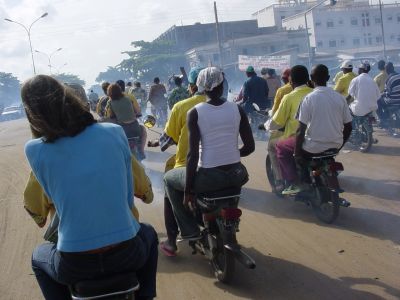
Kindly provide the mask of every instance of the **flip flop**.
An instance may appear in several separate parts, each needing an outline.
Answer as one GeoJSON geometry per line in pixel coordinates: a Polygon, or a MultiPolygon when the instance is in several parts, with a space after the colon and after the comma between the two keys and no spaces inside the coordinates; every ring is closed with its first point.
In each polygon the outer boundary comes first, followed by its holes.
{"type": "Polygon", "coordinates": [[[176,255],[176,251],[171,251],[173,250],[168,249],[165,243],[166,242],[161,242],[159,246],[161,251],[167,256],[170,257],[175,257],[176,255]]]}

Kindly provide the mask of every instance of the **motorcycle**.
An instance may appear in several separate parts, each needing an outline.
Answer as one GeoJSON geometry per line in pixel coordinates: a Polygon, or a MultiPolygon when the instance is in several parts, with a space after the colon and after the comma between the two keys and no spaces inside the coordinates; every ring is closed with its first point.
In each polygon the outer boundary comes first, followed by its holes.
{"type": "MultiPolygon", "coordinates": [[[[318,219],[328,224],[334,223],[339,214],[340,207],[348,207],[352,204],[338,195],[344,191],[340,187],[337,176],[344,170],[342,163],[335,161],[335,157],[338,153],[338,149],[332,149],[306,160],[305,165],[308,176],[306,183],[308,189],[297,194],[289,197],[293,197],[295,201],[304,202],[307,206],[311,206],[318,219]]],[[[278,196],[283,197],[283,195],[276,190],[277,184],[269,155],[267,153],[266,162],[266,171],[268,180],[272,189],[278,196]]],[[[268,111],[261,111],[257,105],[253,105],[255,110],[259,113],[268,116],[268,111]]],[[[266,130],[263,124],[258,127],[261,130],[266,130]]]]}
{"type": "MultiPolygon", "coordinates": [[[[135,300],[135,292],[139,290],[140,286],[135,273],[131,272],[129,273],[125,273],[117,274],[104,278],[83,280],[69,286],[72,300],[89,300],[93,299],[112,300],[135,300]]],[[[57,214],[55,213],[52,218],[50,223],[44,235],[45,240],[53,243],[57,243],[58,237],[58,233],[59,219],[57,214]]]]}
{"type": "MultiPolygon", "coordinates": [[[[236,234],[239,230],[239,224],[242,211],[238,208],[241,192],[241,188],[230,189],[200,194],[196,195],[195,206],[193,209],[193,213],[201,230],[200,238],[195,240],[189,240],[189,245],[193,250],[192,254],[199,253],[207,257],[210,261],[215,275],[218,280],[224,283],[230,283],[234,277],[236,260],[248,268],[253,270],[256,266],[255,261],[243,251],[237,241],[236,234]]],[[[144,121],[144,125],[151,130],[155,123],[155,117],[149,116],[144,121]]],[[[181,243],[186,240],[180,240],[181,243]]]]}
{"type": "Polygon", "coordinates": [[[373,137],[373,123],[376,121],[372,113],[370,113],[362,117],[356,116],[353,120],[353,129],[348,141],[348,142],[358,149],[362,153],[368,152],[371,148],[372,144],[378,143],[373,137]]]}

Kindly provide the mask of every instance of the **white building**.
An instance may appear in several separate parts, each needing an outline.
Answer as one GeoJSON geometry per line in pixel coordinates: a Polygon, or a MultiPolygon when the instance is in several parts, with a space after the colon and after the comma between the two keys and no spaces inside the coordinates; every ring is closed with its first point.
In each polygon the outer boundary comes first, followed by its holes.
{"type": "MultiPolygon", "coordinates": [[[[383,41],[380,10],[378,5],[371,5],[368,0],[339,0],[336,5],[330,6],[328,0],[326,6],[322,6],[313,10],[307,14],[307,20],[311,47],[315,47],[316,52],[321,52],[330,53],[348,49],[354,52],[367,48],[379,48],[383,49],[383,41]]],[[[383,24],[384,30],[385,40],[388,51],[397,51],[397,56],[400,48],[400,3],[382,5],[383,24]]],[[[303,12],[286,18],[282,20],[282,27],[288,30],[305,29],[305,14],[303,12]]]]}
{"type": "Polygon", "coordinates": [[[256,12],[251,15],[258,20],[258,27],[276,27],[281,30],[282,26],[282,20],[291,16],[295,15],[304,11],[316,3],[312,1],[306,2],[301,2],[293,0],[280,0],[279,3],[271,5],[256,12]]]}

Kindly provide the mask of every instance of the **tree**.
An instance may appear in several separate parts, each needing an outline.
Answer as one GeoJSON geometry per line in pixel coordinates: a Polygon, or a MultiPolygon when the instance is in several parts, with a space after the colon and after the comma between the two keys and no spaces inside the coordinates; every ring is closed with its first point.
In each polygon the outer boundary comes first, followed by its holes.
{"type": "Polygon", "coordinates": [[[122,70],[115,67],[109,66],[105,72],[100,72],[96,79],[96,82],[100,83],[106,81],[111,83],[121,79],[125,81],[132,77],[130,72],[126,72],[122,70]]]}
{"type": "Polygon", "coordinates": [[[0,107],[5,107],[9,106],[13,104],[20,104],[21,100],[20,93],[20,81],[14,76],[10,73],[0,72],[0,107]]]}
{"type": "Polygon", "coordinates": [[[59,74],[53,75],[54,78],[63,83],[76,83],[81,85],[82,86],[86,85],[85,84],[85,81],[79,78],[79,76],[72,74],[68,74],[63,73],[59,74]]]}
{"type": "Polygon", "coordinates": [[[130,44],[135,47],[135,50],[122,52],[123,54],[127,54],[129,57],[121,62],[117,67],[118,69],[131,74],[133,78],[137,78],[139,80],[152,81],[154,77],[168,78],[173,74],[179,72],[179,67],[187,65],[184,54],[179,51],[175,45],[167,41],[155,41],[151,42],[139,41],[135,41],[130,44]]]}

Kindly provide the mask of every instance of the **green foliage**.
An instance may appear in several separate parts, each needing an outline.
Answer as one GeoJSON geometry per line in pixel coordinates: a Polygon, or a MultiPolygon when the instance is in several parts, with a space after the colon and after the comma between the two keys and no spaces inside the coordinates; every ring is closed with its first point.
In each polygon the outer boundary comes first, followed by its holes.
{"type": "Polygon", "coordinates": [[[85,84],[85,81],[79,78],[79,76],[72,74],[60,73],[62,74],[57,74],[52,76],[61,82],[64,83],[74,83],[79,84],[82,86],[86,85],[85,84]]]}
{"type": "Polygon", "coordinates": [[[132,74],[132,77],[142,81],[152,81],[154,77],[168,78],[173,74],[179,72],[179,66],[185,66],[186,63],[184,54],[179,52],[175,46],[175,45],[165,41],[156,41],[150,42],[140,41],[136,41],[132,43],[136,50],[123,52],[121,53],[126,54],[130,57],[121,62],[117,67],[119,69],[125,72],[132,74]]]}
{"type": "Polygon", "coordinates": [[[0,107],[5,107],[9,106],[13,104],[18,104],[21,102],[20,91],[20,83],[18,79],[10,73],[8,73],[0,72],[0,107]]]}
{"type": "Polygon", "coordinates": [[[127,81],[127,79],[131,77],[130,73],[114,67],[109,66],[105,72],[100,72],[96,79],[96,82],[101,83],[106,81],[111,83],[116,82],[116,81],[121,79],[122,80],[127,81]]]}

